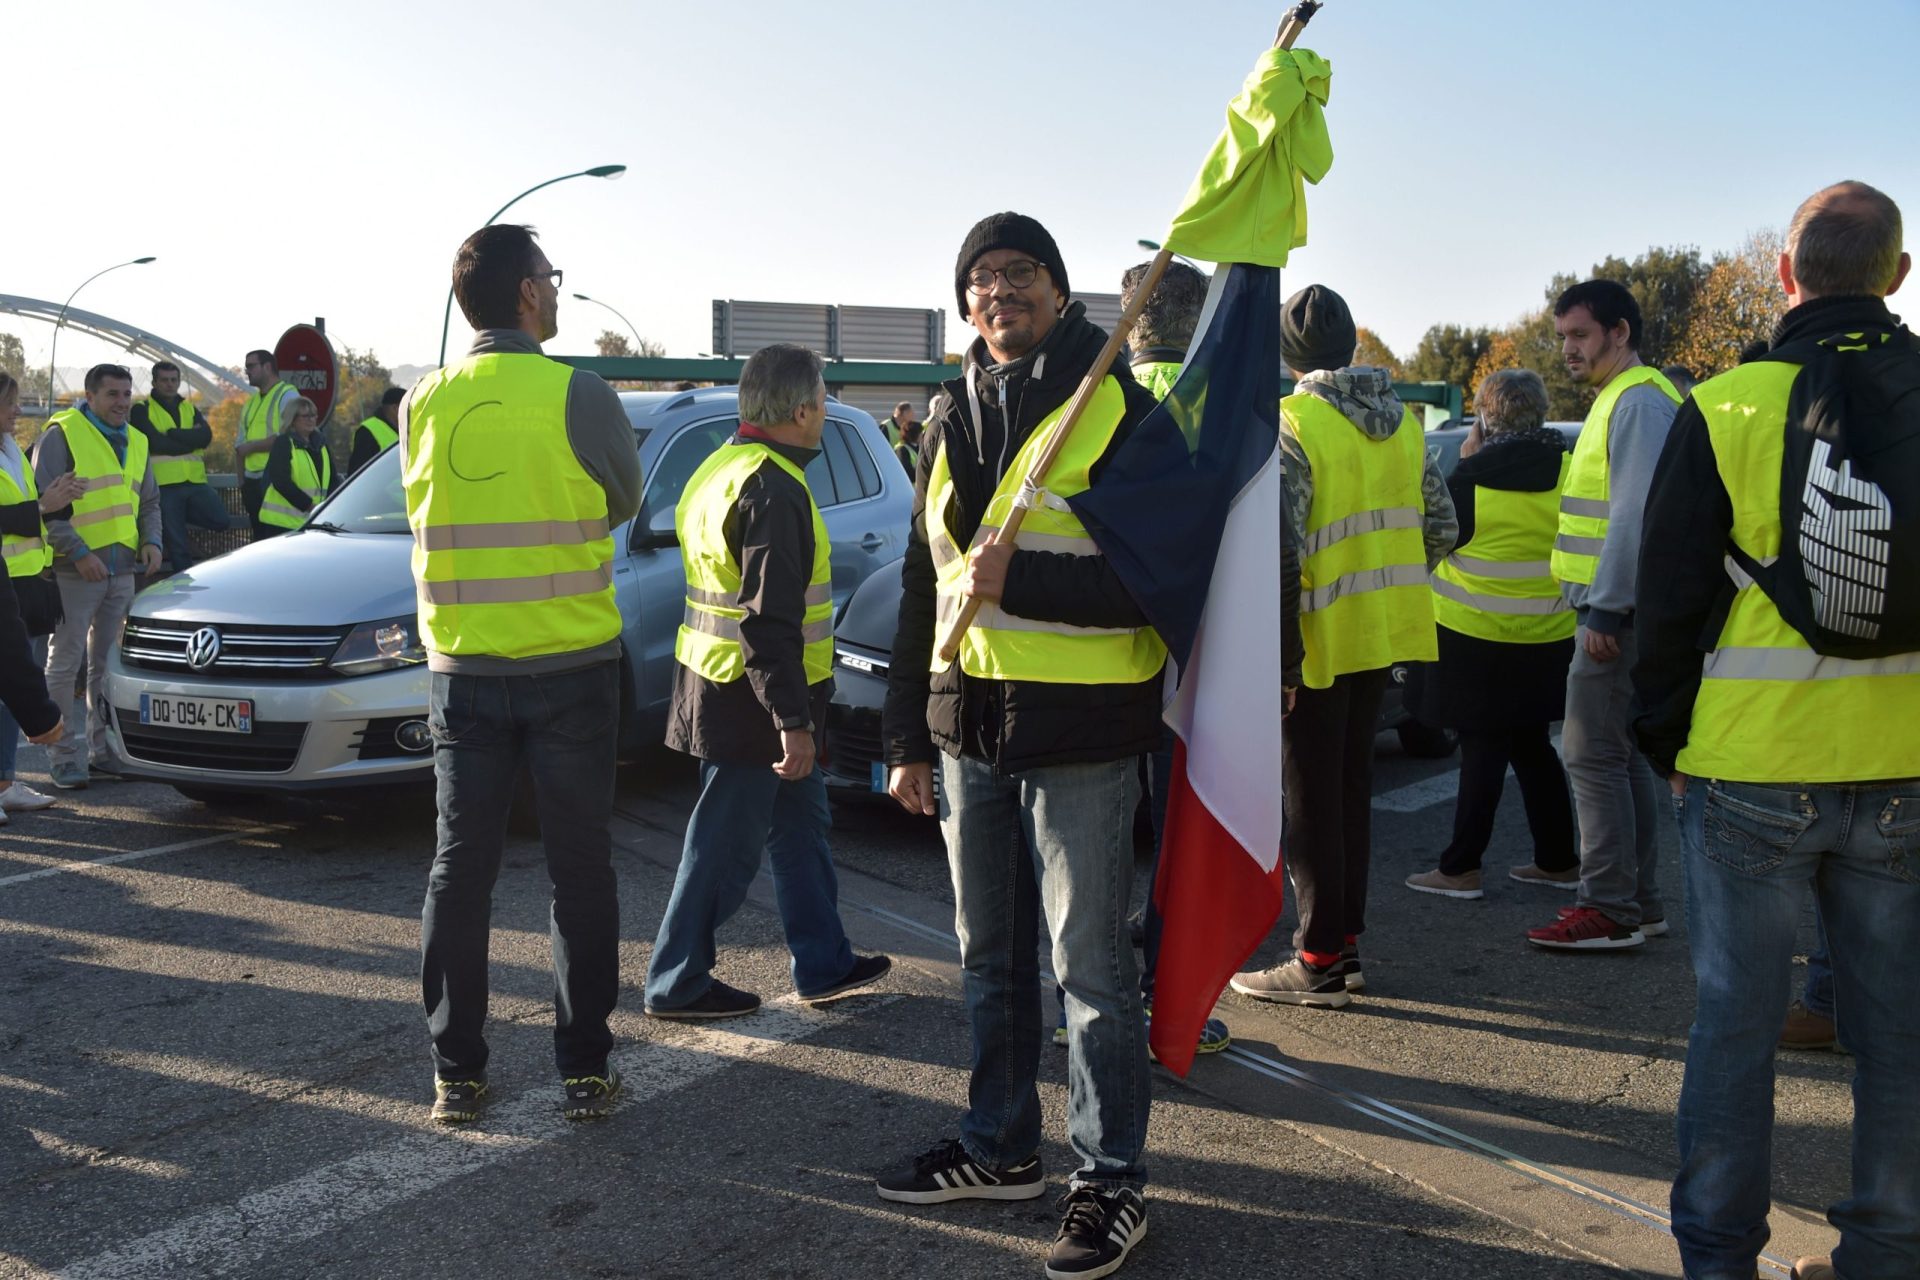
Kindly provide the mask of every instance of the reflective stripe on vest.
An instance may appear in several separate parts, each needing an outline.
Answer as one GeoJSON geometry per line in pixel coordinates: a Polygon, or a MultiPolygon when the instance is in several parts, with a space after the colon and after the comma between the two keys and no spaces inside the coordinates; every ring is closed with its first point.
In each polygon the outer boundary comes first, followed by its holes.
{"type": "Polygon", "coordinates": [[[378,449],[382,451],[390,447],[397,441],[398,435],[397,430],[383,419],[376,416],[367,418],[360,424],[360,428],[367,431],[374,440],[378,449]]]}
{"type": "Polygon", "coordinates": [[[1551,570],[1550,551],[1555,542],[1561,492],[1571,468],[1571,456],[1562,456],[1557,482],[1541,491],[1502,490],[1476,485],[1473,495],[1474,531],[1470,541],[1443,560],[1433,574],[1436,622],[1454,632],[1494,642],[1521,644],[1548,643],[1573,636],[1577,620],[1551,570]]]}
{"type": "MultiPolygon", "coordinates": [[[[198,449],[183,455],[151,455],[151,463],[156,484],[162,486],[180,483],[205,483],[204,449],[198,449]]],[[[157,399],[150,397],[146,402],[149,422],[157,434],[194,427],[196,412],[192,401],[183,397],[180,402],[180,415],[177,420],[157,399]]]]}
{"type": "MultiPolygon", "coordinates": [[[[962,671],[973,677],[1061,684],[1136,684],[1152,678],[1164,665],[1167,649],[1153,628],[1095,628],[1016,616],[984,601],[961,641],[958,660],[962,671]]],[[[1065,499],[1088,488],[1091,469],[1107,451],[1124,415],[1124,397],[1116,379],[1107,375],[1098,385],[1085,412],[1046,475],[1037,479],[1017,541],[1018,549],[1090,557],[1102,554],[1065,499]]],[[[948,523],[954,500],[954,487],[945,448],[938,450],[929,473],[925,507],[925,532],[936,566],[936,613],[943,630],[964,608],[965,558],[948,523]]],[[[970,545],[980,546],[1011,517],[1022,484],[1067,412],[1064,403],[1035,427],[1003,474],[970,545]]],[[[947,669],[936,651],[930,666],[935,673],[947,669]]]]}
{"type": "Polygon", "coordinates": [[[1306,453],[1314,487],[1301,547],[1301,625],[1307,653],[1302,679],[1309,688],[1326,688],[1340,675],[1437,657],[1433,596],[1429,589],[1422,529],[1425,512],[1422,485],[1425,462],[1424,436],[1410,410],[1392,436],[1382,440],[1371,438],[1325,401],[1303,392],[1281,400],[1282,429],[1295,436],[1306,453]]]}
{"type": "MultiPolygon", "coordinates": [[[[1755,783],[1827,784],[1920,776],[1920,653],[1854,661],[1817,654],[1785,621],[1760,587],[1744,574],[1734,577],[1735,594],[1715,646],[1705,662],[1678,768],[1689,775],[1755,783]]],[[[1758,562],[1769,563],[1779,554],[1783,537],[1780,510],[1787,407],[1800,366],[1764,360],[1743,365],[1698,385],[1692,395],[1706,422],[1718,472],[1732,503],[1731,543],[1758,562]]]]}
{"type": "Polygon", "coordinates": [[[831,676],[833,659],[831,546],[827,529],[801,469],[763,442],[735,439],[711,453],[689,478],[675,511],[675,527],[680,542],[686,585],[683,618],[675,642],[675,659],[708,680],[723,684],[739,680],[746,672],[740,625],[748,613],[739,603],[742,580],[741,567],[724,533],[744,485],[769,464],[790,475],[808,495],[814,547],[802,618],[803,660],[808,684],[817,684],[831,676]]]}
{"type": "MultiPolygon", "coordinates": [[[[255,391],[243,406],[242,439],[248,442],[270,438],[280,431],[283,406],[286,398],[297,393],[290,383],[277,382],[264,392],[255,391]]],[[[262,476],[265,470],[267,455],[265,450],[244,458],[244,474],[250,478],[262,476]]]]}
{"type": "Polygon", "coordinates": [[[115,545],[139,547],[138,523],[139,489],[148,469],[148,443],[145,435],[132,427],[127,430],[127,452],[124,465],[105,436],[76,408],[56,414],[47,425],[62,427],[77,476],[84,480],[85,491],[74,503],[70,524],[92,551],[115,545]]]}
{"type": "Polygon", "coordinates": [[[412,395],[403,471],[422,639],[429,652],[523,658],[593,649],[617,638],[622,627],[612,584],[613,545],[604,490],[581,465],[568,439],[565,414],[572,370],[535,353],[474,355],[426,376],[412,395]]]}
{"type": "MultiPolygon", "coordinates": [[[[37,576],[52,564],[53,553],[45,538],[45,529],[42,521],[39,536],[28,537],[8,534],[0,537],[0,557],[4,557],[6,572],[11,577],[37,576]]],[[[14,482],[10,473],[0,468],[0,506],[10,506],[22,503],[38,504],[37,480],[31,465],[22,465],[24,488],[14,482]]]]}
{"type": "MultiPolygon", "coordinates": [[[[331,456],[323,444],[320,450],[321,461],[317,470],[309,450],[295,442],[291,451],[291,470],[294,483],[314,506],[330,492],[332,476],[331,456]]],[[[299,527],[311,512],[298,509],[276,485],[270,485],[263,498],[259,516],[262,523],[290,529],[299,527]]]]}
{"type": "Polygon", "coordinates": [[[1563,487],[1557,533],[1551,557],[1552,574],[1563,583],[1591,584],[1595,578],[1610,519],[1610,418],[1621,396],[1635,385],[1652,384],[1678,404],[1683,398],[1661,372],[1649,366],[1638,365],[1615,376],[1597,395],[1574,447],[1572,462],[1563,487]]]}

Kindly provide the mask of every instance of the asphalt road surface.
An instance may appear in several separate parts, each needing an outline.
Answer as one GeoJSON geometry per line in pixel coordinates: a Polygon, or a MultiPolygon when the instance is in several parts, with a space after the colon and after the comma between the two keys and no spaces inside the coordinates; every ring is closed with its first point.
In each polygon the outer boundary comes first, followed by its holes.
{"type": "MultiPolygon", "coordinates": [[[[700,1028],[641,1017],[639,986],[678,854],[694,781],[687,763],[661,753],[622,768],[616,842],[625,941],[616,1056],[630,1089],[616,1116],[590,1125],[561,1121],[551,1056],[546,876],[536,841],[512,842],[495,899],[492,1110],[478,1127],[449,1132],[426,1122],[431,1080],[417,978],[418,914],[432,843],[431,798],[418,792],[210,810],[160,786],[107,781],[0,829],[0,1277],[342,1276],[795,1277],[1036,1277],[1057,1222],[1051,1200],[909,1208],[877,1200],[874,1172],[954,1131],[969,1053],[951,935],[951,885],[935,827],[877,804],[841,806],[836,815],[843,912],[857,947],[890,951],[901,963],[876,991],[814,1012],[794,1003],[766,882],[722,935],[721,976],[770,998],[757,1016],[700,1028]]],[[[1431,866],[1450,819],[1452,762],[1412,761],[1381,739],[1365,995],[1340,1012],[1222,1000],[1236,1048],[1200,1062],[1186,1082],[1155,1069],[1150,1233],[1123,1274],[1146,1277],[1679,1276],[1663,1217],[1692,990],[1672,833],[1663,864],[1675,932],[1631,954],[1543,954],[1522,940],[1568,896],[1504,879],[1505,867],[1529,860],[1516,793],[1509,795],[1479,903],[1409,893],[1403,877],[1431,866]]],[[[1825,1250],[1833,1239],[1821,1214],[1846,1189],[1850,1060],[1833,1053],[1780,1057],[1772,1258],[1825,1250]]],[[[1046,1166],[1057,1194],[1074,1163],[1063,1137],[1065,1050],[1046,1049],[1046,1166]]],[[[44,789],[44,753],[26,750],[23,775],[44,789]]],[[[1261,952],[1265,962],[1283,953],[1286,923],[1261,952]]]]}

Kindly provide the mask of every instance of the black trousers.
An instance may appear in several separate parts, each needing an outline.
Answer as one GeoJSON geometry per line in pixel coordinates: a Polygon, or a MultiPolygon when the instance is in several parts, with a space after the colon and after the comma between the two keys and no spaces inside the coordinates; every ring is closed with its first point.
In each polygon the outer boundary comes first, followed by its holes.
{"type": "Polygon", "coordinates": [[[1293,711],[1283,720],[1284,764],[1285,853],[1300,923],[1294,939],[1296,950],[1331,954],[1341,951],[1346,937],[1363,932],[1370,860],[1373,753],[1379,710],[1390,673],[1385,668],[1338,676],[1327,689],[1300,688],[1293,711]]]}
{"type": "Polygon", "coordinates": [[[1550,725],[1544,722],[1515,728],[1460,733],[1461,764],[1452,840],[1440,857],[1440,871],[1451,876],[1479,869],[1491,837],[1509,764],[1519,783],[1533,844],[1535,864],[1547,871],[1564,871],[1578,866],[1571,801],[1565,771],[1550,739],[1550,725]]]}
{"type": "Polygon", "coordinates": [[[264,476],[252,477],[242,475],[241,484],[242,501],[249,520],[253,540],[274,536],[284,530],[264,523],[260,519],[260,512],[268,485],[264,476]]]}

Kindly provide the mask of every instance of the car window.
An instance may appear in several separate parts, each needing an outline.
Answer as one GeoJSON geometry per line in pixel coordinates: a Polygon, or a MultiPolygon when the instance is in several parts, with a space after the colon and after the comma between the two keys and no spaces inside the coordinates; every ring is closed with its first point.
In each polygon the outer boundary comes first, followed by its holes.
{"type": "Polygon", "coordinates": [[[823,432],[823,448],[807,466],[804,471],[805,480],[817,506],[823,509],[837,505],[841,502],[850,500],[856,491],[851,489],[837,476],[824,446],[826,436],[823,432]]]}
{"type": "Polygon", "coordinates": [[[315,519],[353,532],[404,533],[409,532],[400,449],[391,447],[356,473],[323,504],[315,519]]]}
{"type": "Polygon", "coordinates": [[[881,481],[870,454],[856,427],[849,423],[835,421],[829,423],[828,437],[838,442],[838,452],[834,456],[834,464],[837,472],[844,465],[850,468],[851,474],[858,486],[857,491],[860,497],[873,497],[881,491],[881,481]]]}
{"type": "Polygon", "coordinates": [[[698,423],[684,431],[669,444],[653,467],[638,528],[649,528],[655,515],[662,511],[671,511],[677,504],[689,479],[710,454],[732,435],[738,426],[735,418],[721,418],[698,423]]]}

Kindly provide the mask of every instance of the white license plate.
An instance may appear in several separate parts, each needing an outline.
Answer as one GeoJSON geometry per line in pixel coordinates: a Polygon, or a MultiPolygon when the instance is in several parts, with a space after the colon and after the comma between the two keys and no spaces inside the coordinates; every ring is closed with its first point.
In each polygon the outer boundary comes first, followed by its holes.
{"type": "Polygon", "coordinates": [[[226,699],[141,693],[138,720],[143,725],[245,734],[251,733],[253,705],[250,699],[226,699]]]}

